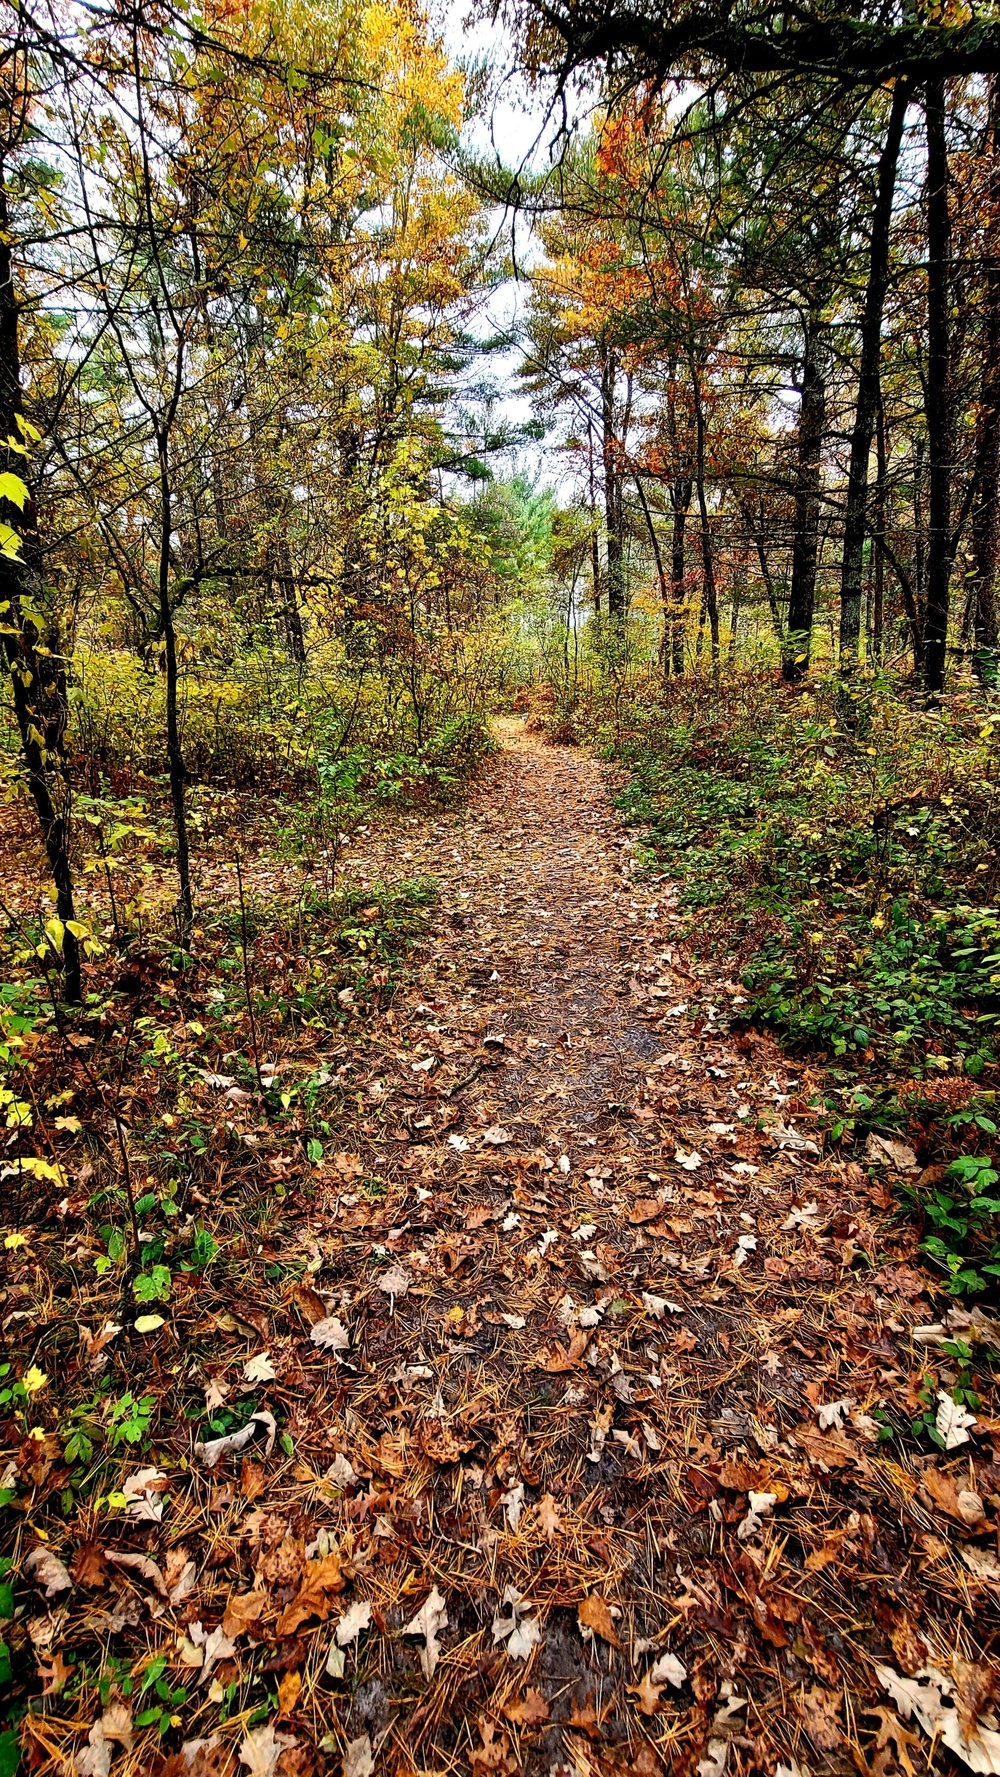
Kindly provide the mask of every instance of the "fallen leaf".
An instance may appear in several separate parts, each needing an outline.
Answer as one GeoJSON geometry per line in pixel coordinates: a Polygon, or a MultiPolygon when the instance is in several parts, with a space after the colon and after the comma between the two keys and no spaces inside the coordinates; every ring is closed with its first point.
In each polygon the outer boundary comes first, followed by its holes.
{"type": "Polygon", "coordinates": [[[494,1146],[504,1145],[512,1141],[512,1134],[500,1125],[492,1125],[482,1134],[480,1139],[484,1144],[494,1146]]]}
{"type": "Polygon", "coordinates": [[[134,1572],[150,1584],[165,1599],[168,1595],[168,1590],[162,1573],[156,1562],[149,1557],[139,1553],[118,1552],[105,1548],[103,1552],[106,1560],[114,1566],[134,1572]]]}
{"type": "Polygon", "coordinates": [[[699,1152],[695,1150],[687,1151],[677,1148],[674,1155],[675,1162],[687,1171],[695,1171],[703,1165],[703,1159],[699,1152]]]}
{"type": "Polygon", "coordinates": [[[278,1709],[278,1719],[289,1716],[293,1712],[301,1690],[302,1682],[301,1672],[297,1670],[290,1670],[283,1675],[278,1685],[277,1693],[278,1709]]]}
{"type": "Polygon", "coordinates": [[[503,1713],[509,1720],[524,1726],[535,1726],[550,1719],[550,1705],[541,1692],[536,1689],[528,1688],[521,1699],[512,1700],[503,1705],[503,1713]]]}
{"type": "Polygon", "coordinates": [[[578,1607],[577,1613],[579,1625],[590,1629],[611,1645],[617,1648],[620,1644],[608,1604],[601,1594],[595,1592],[587,1596],[578,1607]]]}
{"type": "Polygon", "coordinates": [[[906,1721],[912,1717],[933,1740],[942,1743],[974,1771],[994,1777],[1000,1772],[1000,1731],[980,1726],[969,1736],[963,1733],[957,1708],[945,1704],[944,1699],[957,1693],[955,1683],[935,1667],[925,1667],[914,1677],[906,1677],[885,1666],[875,1666],[876,1675],[906,1721]]]}
{"type": "Polygon", "coordinates": [[[838,1717],[840,1708],[840,1694],[817,1686],[802,1693],[797,1705],[806,1733],[820,1752],[833,1752],[843,1743],[844,1737],[838,1717]]]}
{"type": "Polygon", "coordinates": [[[57,1650],[52,1656],[48,1666],[39,1661],[38,1676],[44,1680],[41,1696],[54,1696],[60,1693],[73,1672],[73,1668],[64,1662],[61,1652],[57,1650]]]}
{"type": "Polygon", "coordinates": [[[416,1635],[424,1638],[425,1646],[421,1651],[420,1660],[425,1678],[429,1680],[433,1677],[441,1652],[437,1633],[448,1626],[447,1608],[443,1597],[435,1586],[420,1609],[402,1631],[403,1635],[416,1635]]]}
{"type": "Polygon", "coordinates": [[[865,1158],[875,1163],[889,1163],[898,1170],[906,1172],[919,1170],[919,1163],[914,1149],[908,1144],[897,1139],[884,1137],[873,1132],[868,1135],[865,1151],[865,1158]]]}
{"type": "Polygon", "coordinates": [[[167,1477],[158,1468],[150,1467],[133,1473],[122,1482],[122,1490],[131,1516],[142,1521],[161,1522],[164,1510],[161,1484],[166,1485],[167,1477]]]}
{"type": "Polygon", "coordinates": [[[234,1640],[247,1632],[251,1625],[259,1621],[269,1604],[268,1595],[262,1591],[252,1591],[248,1593],[232,1596],[228,1601],[222,1620],[222,1627],[227,1636],[234,1640]]]}
{"type": "Polygon", "coordinates": [[[48,1599],[54,1597],[61,1592],[72,1588],[72,1581],[66,1566],[52,1551],[41,1545],[37,1545],[29,1552],[24,1561],[24,1572],[48,1599]]]}
{"type": "Polygon", "coordinates": [[[350,1336],[338,1317],[330,1316],[319,1321],[311,1327],[310,1340],[319,1348],[336,1351],[348,1349],[350,1345],[350,1336]]]}
{"type": "Polygon", "coordinates": [[[943,1441],[946,1452],[969,1442],[969,1428],[977,1423],[976,1417],[957,1404],[946,1390],[939,1390],[937,1396],[936,1430],[943,1441]]]}
{"type": "Polygon", "coordinates": [[[550,1543],[563,1532],[563,1525],[554,1499],[551,1493],[546,1493],[537,1502],[534,1509],[535,1520],[541,1532],[550,1543]]]}
{"type": "Polygon", "coordinates": [[[675,1688],[681,1688],[688,1679],[688,1670],[681,1660],[671,1652],[667,1651],[656,1661],[649,1674],[651,1681],[660,1685],[669,1684],[675,1688]]]}
{"type": "Polygon", "coordinates": [[[293,1635],[304,1621],[314,1618],[323,1621],[329,1616],[332,1606],[329,1595],[342,1590],[344,1582],[340,1557],[336,1552],[306,1563],[299,1592],[294,1600],[284,1608],[278,1618],[276,1628],[279,1636],[293,1635]]]}
{"type": "Polygon", "coordinates": [[[511,1532],[517,1531],[524,1506],[524,1483],[517,1483],[512,1485],[502,1497],[501,1502],[503,1506],[511,1532]]]}
{"type": "Polygon", "coordinates": [[[264,1427],[266,1433],[265,1456],[271,1454],[277,1430],[275,1419],[269,1411],[262,1409],[252,1415],[246,1426],[237,1431],[210,1441],[196,1443],[194,1447],[195,1454],[207,1469],[214,1468],[223,1456],[242,1449],[250,1442],[259,1427],[264,1427]]]}
{"type": "Polygon", "coordinates": [[[750,1537],[759,1535],[763,1528],[763,1520],[771,1516],[773,1507],[777,1502],[777,1494],[770,1492],[759,1492],[751,1490],[748,1495],[748,1513],[737,1529],[738,1540],[746,1540],[750,1537]]]}
{"type": "Polygon", "coordinates": [[[335,1638],[339,1647],[344,1648],[357,1638],[361,1631],[368,1628],[371,1624],[372,1610],[370,1601],[356,1600],[338,1621],[335,1628],[335,1638]]]}
{"type": "Polygon", "coordinates": [[[342,1763],[342,1777],[372,1777],[375,1767],[370,1738],[367,1734],[362,1734],[347,1744],[342,1763]]]}
{"type": "Polygon", "coordinates": [[[108,1577],[102,1549],[97,1542],[88,1542],[81,1545],[74,1557],[71,1570],[73,1579],[78,1585],[95,1588],[105,1585],[108,1577]]]}
{"type": "Polygon", "coordinates": [[[87,1746],[77,1753],[73,1762],[77,1777],[108,1777],[113,1756],[112,1742],[118,1742],[127,1753],[132,1747],[132,1717],[125,1704],[112,1704],[90,1728],[87,1746]]]}
{"type": "Polygon", "coordinates": [[[295,1739],[287,1735],[276,1733],[273,1722],[267,1722],[249,1732],[239,1746],[239,1761],[248,1768],[249,1777],[273,1777],[282,1752],[297,1745],[295,1739]]]}
{"type": "Polygon", "coordinates": [[[639,1712],[645,1716],[650,1716],[656,1713],[660,1705],[660,1700],[664,1686],[653,1684],[651,1673],[647,1673],[638,1685],[626,1686],[626,1690],[636,1697],[639,1712]]]}
{"type": "Polygon", "coordinates": [[[834,1402],[819,1406],[816,1411],[820,1431],[826,1431],[832,1429],[839,1430],[849,1415],[852,1408],[857,1404],[854,1398],[845,1398],[834,1402]]]}
{"type": "Polygon", "coordinates": [[[276,1372],[270,1358],[270,1353],[265,1351],[254,1356],[245,1363],[243,1373],[245,1380],[254,1383],[265,1383],[276,1379],[276,1372]]]}

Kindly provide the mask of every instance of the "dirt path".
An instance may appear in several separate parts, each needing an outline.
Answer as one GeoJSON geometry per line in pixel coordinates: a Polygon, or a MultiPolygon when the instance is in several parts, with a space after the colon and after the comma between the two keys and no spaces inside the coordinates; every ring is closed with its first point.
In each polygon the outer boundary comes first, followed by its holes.
{"type": "MultiPolygon", "coordinates": [[[[890,1223],[891,1198],[879,1173],[821,1158],[810,1081],[764,1040],[727,1031],[737,985],[689,964],[669,883],[640,874],[601,765],[578,752],[544,747],[513,722],[464,810],[360,838],[348,871],[360,880],[431,874],[441,885],[431,936],[395,1005],[319,1058],[342,1092],[340,1118],[314,1165],[244,1090],[210,1207],[223,1248],[217,1265],[177,1283],[161,1338],[112,1347],[122,1383],[159,1395],[152,1468],[133,1476],[134,1504],[86,1503],[72,1522],[24,1520],[29,1561],[58,1555],[54,1603],[35,1595],[24,1628],[45,1679],[66,1647],[76,1663],[55,1702],[25,1720],[32,1769],[96,1777],[130,1777],[296,1777],[411,1773],[775,1777],[926,1772],[932,1741],[906,1714],[906,1684],[938,1736],[978,1770],[1000,1769],[986,1740],[1000,1577],[991,1419],[948,1454],[922,1455],[907,1428],[957,1367],[911,1333],[933,1319],[908,1222],[890,1223]],[[257,1403],[257,1419],[216,1451],[195,1447],[192,1428],[222,1404],[257,1403]],[[161,1707],[141,1712],[127,1684],[155,1669],[161,1707]]],[[[38,1294],[38,1325],[71,1317],[59,1338],[99,1372],[108,1306],[68,1234],[62,1275],[79,1278],[71,1304],[38,1294]]],[[[60,1444],[24,1454],[42,1488],[60,1444]]],[[[192,1070],[192,1090],[215,1103],[227,1081],[192,1070]]]]}
{"type": "Polygon", "coordinates": [[[432,1681],[424,1683],[412,1637],[364,1636],[346,1691],[319,1684],[312,1701],[349,1742],[368,1734],[381,1769],[553,1772],[819,1770],[922,1768],[922,1745],[897,1726],[876,1661],[905,1674],[949,1662],[957,1638],[969,1663],[988,1641],[990,1525],[961,1523],[956,1489],[969,1488],[991,1513],[993,1476],[961,1454],[926,1463],[942,1479],[918,1493],[922,1458],[905,1467],[878,1442],[882,1405],[904,1424],[922,1362],[908,1327],[930,1317],[917,1273],[875,1233],[868,1175],[820,1161],[806,1102],[809,1084],[766,1043],[725,1035],[735,984],[694,973],[677,944],[670,886],[634,872],[632,839],[613,816],[603,768],[575,752],[545,747],[507,723],[503,751],[464,812],[366,859],[373,873],[431,871],[444,884],[438,940],[367,1091],[369,1164],[396,1178],[375,1233],[373,1205],[349,1193],[337,1203],[336,1269],[353,1338],[326,1435],[360,1477],[337,1508],[354,1536],[354,1597],[372,1597],[386,1631],[400,1627],[436,1588],[448,1620],[432,1681]]]}

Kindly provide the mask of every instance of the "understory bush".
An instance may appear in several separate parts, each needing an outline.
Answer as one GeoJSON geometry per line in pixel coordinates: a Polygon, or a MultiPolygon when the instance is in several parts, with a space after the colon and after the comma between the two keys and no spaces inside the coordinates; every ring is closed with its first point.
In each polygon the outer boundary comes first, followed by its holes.
{"type": "MultiPolygon", "coordinates": [[[[444,789],[474,765],[488,738],[487,717],[504,664],[502,640],[486,631],[473,637],[456,633],[435,637],[432,644],[383,658],[354,635],[350,652],[341,641],[327,641],[313,650],[307,664],[279,658],[272,649],[245,651],[222,663],[206,659],[184,665],[179,700],[185,768],[194,781],[298,793],[319,788],[338,772],[379,799],[396,799],[419,787],[444,789]]],[[[72,661],[70,743],[79,776],[96,795],[101,782],[110,781],[120,794],[165,772],[165,684],[163,674],[132,653],[93,652],[80,645],[72,661]]]]}
{"type": "Polygon", "coordinates": [[[917,1071],[958,1069],[977,1076],[993,1056],[1000,1001],[1000,812],[996,799],[998,723],[973,696],[955,696],[934,709],[915,707],[888,683],[827,681],[795,691],[777,679],[733,673],[716,688],[704,682],[632,686],[627,701],[617,692],[593,693],[573,719],[632,774],[619,804],[632,821],[646,826],[657,866],[678,878],[696,949],[723,942],[743,973],[747,1019],[770,1026],[792,1046],[851,1061],[882,1059],[917,1071]]]}

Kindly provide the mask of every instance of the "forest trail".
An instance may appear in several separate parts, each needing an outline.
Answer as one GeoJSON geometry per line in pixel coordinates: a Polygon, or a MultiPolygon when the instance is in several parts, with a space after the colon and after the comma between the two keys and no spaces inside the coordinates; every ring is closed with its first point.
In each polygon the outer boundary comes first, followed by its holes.
{"type": "Polygon", "coordinates": [[[304,1674],[315,1719],[387,1771],[766,1771],[890,1769],[874,1737],[906,1736],[876,1665],[912,1675],[960,1637],[973,1674],[978,1647],[968,1628],[997,1562],[969,1500],[992,1492],[969,1463],[963,1521],[954,1479],[929,1458],[905,1467],[882,1452],[871,1407],[889,1398],[900,1423],[914,1411],[912,1325],[930,1318],[919,1275],[873,1226],[871,1198],[889,1200],[862,1170],[823,1161],[810,1133],[807,1082],[767,1040],[726,1034],[735,983],[692,969],[673,932],[678,918],[669,884],[639,875],[601,764],[579,752],[546,746],[509,721],[496,754],[462,811],[364,843],[371,876],[431,871],[443,886],[435,939],[418,980],[391,1013],[399,1043],[371,1051],[361,1151],[365,1168],[394,1180],[380,1203],[351,1190],[327,1199],[329,1238],[321,1238],[323,1311],[338,1301],[351,1334],[333,1398],[293,1406],[290,1427],[319,1470],[355,1477],[322,1519],[352,1565],[354,1599],[371,1600],[376,1627],[350,1648],[346,1694],[313,1653],[304,1674]],[[424,1607],[439,1629],[427,1645],[404,1631],[424,1607]]]}
{"type": "MultiPolygon", "coordinates": [[[[938,1456],[878,1435],[928,1409],[916,1393],[927,1358],[911,1331],[933,1319],[909,1221],[891,1223],[885,1173],[824,1158],[809,1102],[815,1084],[764,1038],[727,1029],[739,989],[718,970],[689,962],[669,881],[641,874],[605,768],[584,753],[544,745],[511,720],[462,808],[359,835],[345,874],[359,882],[433,874],[441,889],[423,945],[391,1006],[280,1062],[282,1080],[322,1076],[341,1106],[317,1161],[241,1092],[213,1197],[193,1196],[221,1243],[205,1273],[180,1272],[155,1341],[125,1331],[110,1361],[159,1403],[152,1452],[122,1451],[122,1496],[60,1518],[56,1440],[26,1446],[38,1502],[57,1489],[31,1560],[56,1602],[34,1597],[25,1632],[52,1673],[154,1673],[163,1703],[131,1716],[121,1687],[95,1722],[92,1692],[61,1696],[60,1713],[25,1716],[34,1770],[108,1776],[111,1745],[136,1735],[121,1771],[176,1777],[490,1773],[726,1777],[922,1772],[928,1740],[906,1721],[909,1697],[954,1745],[960,1719],[921,1672],[959,1660],[961,1711],[987,1696],[1000,1574],[995,1545],[1000,1479],[973,1438],[938,1456]],[[204,1421],[222,1408],[236,1428],[213,1443],[204,1421]]],[[[84,1280],[22,1308],[45,1332],[40,1354],[77,1350],[99,1377],[110,1284],[84,1279],[85,1248],[67,1225],[62,1275],[84,1280]]],[[[226,1078],[188,1071],[199,1102],[219,1104],[226,1078]]]]}

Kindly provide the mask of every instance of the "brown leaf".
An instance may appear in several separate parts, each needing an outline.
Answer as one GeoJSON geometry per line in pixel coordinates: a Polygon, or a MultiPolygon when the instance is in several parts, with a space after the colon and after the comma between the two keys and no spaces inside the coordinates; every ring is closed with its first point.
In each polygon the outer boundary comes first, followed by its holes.
{"type": "Polygon", "coordinates": [[[538,1501],[534,1509],[536,1522],[541,1532],[550,1543],[563,1532],[563,1525],[554,1499],[551,1493],[546,1493],[538,1501]]]}
{"type": "Polygon", "coordinates": [[[806,1571],[813,1572],[820,1571],[839,1559],[843,1549],[843,1544],[851,1535],[850,1527],[842,1527],[827,1533],[821,1546],[808,1554],[804,1563],[806,1571]]]}
{"type": "Polygon", "coordinates": [[[39,1676],[45,1681],[41,1693],[42,1697],[57,1695],[61,1692],[74,1669],[63,1661],[61,1652],[57,1650],[53,1655],[48,1666],[39,1661],[38,1670],[39,1676]]]}
{"type": "Polygon", "coordinates": [[[474,1774],[489,1771],[507,1772],[514,1768],[509,1756],[511,1744],[509,1736],[501,1729],[498,1738],[496,1725],[480,1717],[479,1731],[482,1744],[480,1748],[471,1750],[470,1761],[474,1774]]]}
{"type": "Polygon", "coordinates": [[[39,1544],[30,1551],[24,1561],[24,1571],[49,1600],[60,1593],[72,1589],[72,1580],[66,1567],[53,1551],[39,1544]]]}
{"type": "Polygon", "coordinates": [[[306,1621],[313,1617],[323,1621],[329,1615],[332,1605],[329,1594],[341,1591],[344,1583],[339,1554],[333,1553],[325,1557],[307,1563],[300,1591],[294,1601],[283,1610],[277,1621],[277,1632],[280,1636],[293,1634],[306,1621]]]}
{"type": "Polygon", "coordinates": [[[297,1670],[290,1670],[284,1674],[279,1683],[277,1692],[278,1704],[278,1719],[289,1716],[294,1709],[298,1699],[302,1684],[301,1672],[297,1670]]]}
{"type": "Polygon", "coordinates": [[[568,1351],[557,1344],[554,1352],[543,1366],[547,1373],[561,1373],[577,1367],[582,1363],[589,1341],[589,1333],[583,1330],[578,1330],[572,1335],[568,1351]]]}
{"type": "Polygon", "coordinates": [[[927,1466],[920,1477],[922,1489],[937,1508],[959,1522],[965,1521],[959,1502],[959,1491],[954,1476],[949,1471],[927,1466]]]}
{"type": "Polygon", "coordinates": [[[629,1217],[630,1224],[642,1224],[656,1219],[662,1212],[663,1206],[658,1198],[637,1198],[634,1203],[629,1217]]]}
{"type": "Polygon", "coordinates": [[[894,1613],[895,1619],[889,1631],[889,1639],[900,1665],[908,1675],[915,1675],[928,1661],[928,1649],[913,1616],[904,1609],[894,1613]]]}
{"type": "Polygon", "coordinates": [[[162,1574],[158,1566],[150,1557],[137,1553],[120,1553],[106,1548],[103,1552],[106,1560],[116,1567],[132,1571],[152,1586],[163,1598],[168,1596],[167,1588],[162,1574]]]}
{"type": "Polygon", "coordinates": [[[301,1282],[295,1284],[291,1291],[291,1299],[307,1325],[311,1327],[324,1319],[327,1311],[324,1303],[315,1290],[301,1282]]]}
{"type": "Polygon", "coordinates": [[[582,1729],[590,1738],[598,1739],[603,1736],[603,1719],[606,1709],[599,1714],[595,1711],[593,1697],[588,1696],[582,1706],[574,1699],[567,1727],[582,1729]]]}
{"type": "Polygon", "coordinates": [[[76,1552],[70,1569],[73,1579],[78,1585],[94,1588],[107,1585],[108,1575],[102,1549],[96,1541],[90,1541],[81,1545],[76,1552]]]}
{"type": "Polygon", "coordinates": [[[798,1703],[799,1712],[807,1734],[820,1752],[833,1752],[842,1744],[844,1738],[838,1718],[840,1707],[840,1694],[818,1686],[802,1693],[798,1703]]]}
{"type": "Polygon", "coordinates": [[[620,1644],[607,1601],[599,1593],[592,1593],[586,1597],[578,1607],[577,1616],[581,1626],[589,1628],[611,1645],[617,1648],[620,1644]]]}
{"type": "Polygon", "coordinates": [[[252,1591],[244,1594],[232,1596],[228,1601],[222,1621],[223,1630],[228,1637],[234,1640],[246,1633],[251,1625],[259,1621],[268,1605],[268,1595],[261,1591],[252,1591]]]}
{"type": "Polygon", "coordinates": [[[534,1726],[548,1720],[550,1716],[550,1705],[541,1692],[536,1689],[528,1688],[522,1699],[510,1701],[503,1706],[503,1713],[508,1719],[524,1726],[534,1726]]]}
{"type": "Polygon", "coordinates": [[[966,1740],[971,1742],[976,1734],[979,1718],[985,1706],[995,1692],[997,1677],[996,1670],[983,1665],[965,1661],[956,1656],[953,1661],[953,1671],[955,1679],[955,1702],[962,1734],[966,1740]]]}
{"type": "Polygon", "coordinates": [[[417,1440],[422,1451],[432,1462],[446,1464],[458,1461],[464,1453],[473,1448],[473,1440],[460,1436],[442,1419],[427,1418],[420,1426],[417,1433],[417,1440]]]}
{"type": "Polygon", "coordinates": [[[841,1432],[820,1432],[818,1427],[807,1423],[795,1427],[791,1435],[795,1442],[806,1454],[813,1465],[829,1470],[839,1469],[858,1461],[858,1452],[841,1432]]]}
{"type": "Polygon", "coordinates": [[[661,1695],[665,1686],[651,1683],[651,1673],[647,1672],[639,1685],[626,1687],[627,1691],[634,1695],[637,1700],[637,1707],[640,1713],[646,1716],[654,1715],[659,1708],[661,1695]]]}
{"type": "Polygon", "coordinates": [[[264,1466],[248,1457],[244,1457],[241,1464],[240,1479],[240,1491],[244,1498],[251,1503],[257,1499],[265,1487],[266,1473],[264,1466]]]}
{"type": "Polygon", "coordinates": [[[768,1490],[769,1471],[766,1466],[741,1460],[729,1459],[722,1463],[718,1472],[719,1484],[725,1489],[738,1492],[761,1491],[768,1490]]]}
{"type": "Polygon", "coordinates": [[[805,1617],[801,1624],[803,1638],[806,1648],[806,1657],[816,1673],[826,1683],[834,1687],[840,1682],[842,1675],[840,1665],[835,1656],[809,1618],[805,1617]]]}

